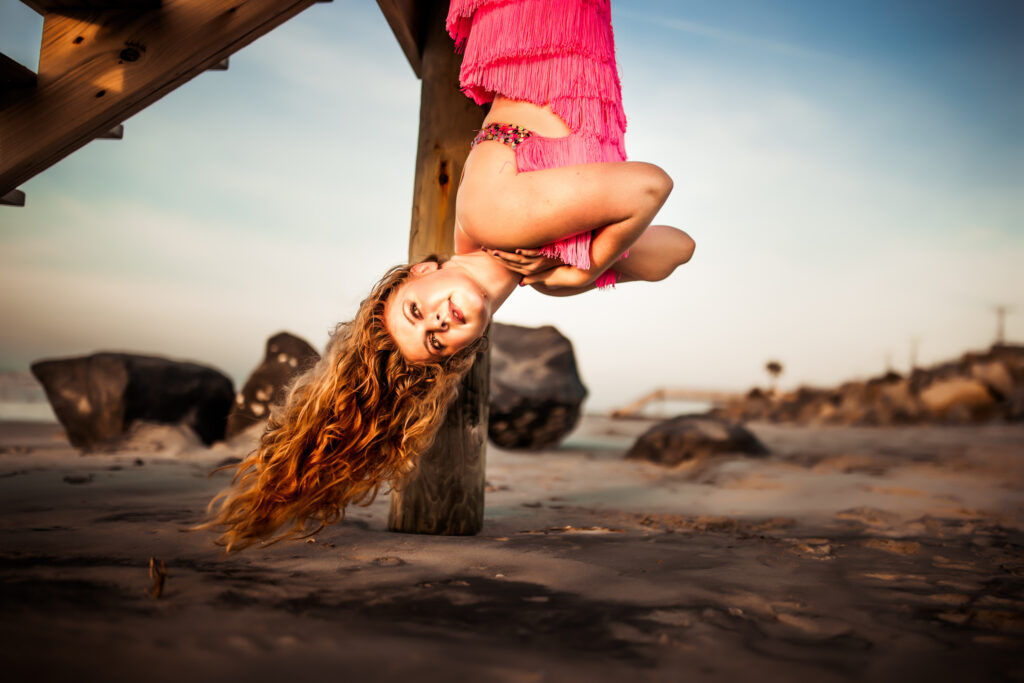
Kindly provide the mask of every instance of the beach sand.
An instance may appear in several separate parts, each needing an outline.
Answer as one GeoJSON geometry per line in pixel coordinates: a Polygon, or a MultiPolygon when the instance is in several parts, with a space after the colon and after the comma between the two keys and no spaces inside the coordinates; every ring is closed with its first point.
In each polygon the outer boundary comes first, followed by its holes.
{"type": "Polygon", "coordinates": [[[207,475],[217,464],[249,452],[252,436],[206,449],[188,432],[168,427],[143,427],[118,451],[83,455],[70,447],[55,423],[0,423],[0,552],[2,603],[0,643],[6,680],[279,681],[305,677],[335,680],[498,681],[1024,681],[1024,426],[865,428],[820,428],[749,425],[773,453],[765,458],[725,457],[672,470],[621,458],[649,422],[588,417],[560,449],[538,453],[514,453],[488,447],[486,525],[476,537],[417,536],[387,532],[387,496],[309,539],[224,555],[209,532],[188,532],[230,474],[207,475]],[[149,557],[167,564],[163,596],[150,597],[149,557]]]}

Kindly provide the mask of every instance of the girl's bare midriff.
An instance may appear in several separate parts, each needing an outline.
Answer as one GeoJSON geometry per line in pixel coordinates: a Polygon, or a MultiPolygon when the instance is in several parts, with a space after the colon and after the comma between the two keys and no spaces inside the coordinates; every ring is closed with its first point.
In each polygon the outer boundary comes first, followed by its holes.
{"type": "Polygon", "coordinates": [[[563,137],[571,134],[571,130],[558,115],[551,111],[549,106],[542,107],[528,102],[512,100],[500,95],[496,95],[489,112],[482,125],[497,123],[514,124],[531,131],[535,134],[546,137],[563,137]]]}

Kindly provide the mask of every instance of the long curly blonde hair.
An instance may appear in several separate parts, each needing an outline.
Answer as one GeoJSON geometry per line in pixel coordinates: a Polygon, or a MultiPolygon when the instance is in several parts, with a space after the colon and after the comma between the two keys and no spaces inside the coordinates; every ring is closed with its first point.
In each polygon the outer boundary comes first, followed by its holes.
{"type": "Polygon", "coordinates": [[[440,362],[417,364],[406,362],[385,326],[384,309],[389,296],[410,276],[410,265],[391,268],[362,303],[353,321],[337,325],[320,362],[293,382],[282,404],[274,407],[257,449],[238,465],[231,486],[210,501],[211,520],[201,527],[223,529],[219,541],[230,553],[262,540],[272,542],[311,534],[342,519],[348,504],[370,505],[384,483],[396,481],[413,468],[417,457],[429,448],[456,393],[460,379],[470,368],[483,338],[440,362]]]}

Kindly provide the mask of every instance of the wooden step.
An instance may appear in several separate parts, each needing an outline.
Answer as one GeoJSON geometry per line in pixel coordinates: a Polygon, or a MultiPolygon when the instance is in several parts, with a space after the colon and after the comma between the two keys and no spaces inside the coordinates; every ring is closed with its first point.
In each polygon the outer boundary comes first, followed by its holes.
{"type": "Polygon", "coordinates": [[[25,194],[23,191],[15,189],[8,192],[0,197],[0,205],[9,206],[14,206],[23,207],[25,204],[25,194]]]}
{"type": "Polygon", "coordinates": [[[96,139],[119,140],[123,139],[124,135],[124,128],[123,124],[120,124],[103,133],[98,135],[96,139]]]}
{"type": "MultiPolygon", "coordinates": [[[[133,13],[116,9],[45,15],[37,88],[0,112],[0,193],[6,193],[103,133],[300,12],[315,4],[314,0],[163,0],[160,8],[133,13]]],[[[31,0],[41,6],[49,0],[31,0]]]]}
{"type": "Polygon", "coordinates": [[[22,0],[22,2],[41,14],[65,12],[70,11],[79,11],[119,9],[136,10],[148,10],[158,8],[162,5],[162,0],[22,0]]]}
{"type": "Polygon", "coordinates": [[[0,90],[6,90],[12,88],[30,88],[35,87],[37,80],[36,74],[26,67],[14,60],[1,53],[0,54],[0,90]]]}
{"type": "Polygon", "coordinates": [[[12,105],[32,92],[37,82],[36,74],[21,64],[0,53],[0,110],[12,105]]]}

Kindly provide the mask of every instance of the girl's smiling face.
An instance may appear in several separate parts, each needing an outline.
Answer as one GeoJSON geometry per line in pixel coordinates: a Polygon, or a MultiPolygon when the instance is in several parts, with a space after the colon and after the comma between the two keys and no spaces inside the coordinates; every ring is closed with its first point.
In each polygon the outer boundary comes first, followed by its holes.
{"type": "Polygon", "coordinates": [[[451,356],[483,335],[490,320],[490,312],[486,295],[482,287],[459,264],[449,261],[439,266],[436,262],[427,261],[413,265],[409,278],[390,297],[385,306],[385,325],[405,359],[411,362],[423,362],[451,356]]]}

